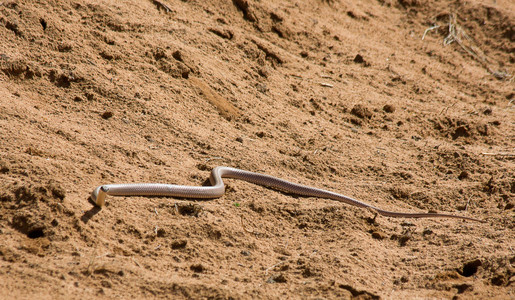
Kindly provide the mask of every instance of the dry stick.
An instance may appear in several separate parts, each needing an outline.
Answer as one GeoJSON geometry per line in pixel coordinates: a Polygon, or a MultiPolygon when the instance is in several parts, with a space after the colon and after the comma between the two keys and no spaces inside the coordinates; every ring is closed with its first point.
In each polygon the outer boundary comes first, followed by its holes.
{"type": "Polygon", "coordinates": [[[446,114],[448,110],[453,107],[456,103],[455,101],[452,105],[448,106],[445,107],[441,110],[440,115],[444,113],[445,112],[446,114]]]}
{"type": "Polygon", "coordinates": [[[498,153],[481,153],[482,155],[493,156],[515,156],[515,153],[506,153],[500,152],[498,153]]]}
{"type": "Polygon", "coordinates": [[[469,197],[465,207],[464,210],[465,211],[467,211],[471,198],[472,197],[469,197]]]}
{"type": "MultiPolygon", "coordinates": [[[[480,62],[487,70],[489,72],[497,78],[500,79],[505,79],[511,76],[511,81],[515,77],[506,72],[493,70],[490,66],[491,64],[487,56],[477,47],[473,45],[474,43],[472,39],[466,33],[457,23],[455,14],[449,14],[449,18],[448,29],[449,33],[447,37],[443,41],[444,46],[450,45],[451,43],[456,42],[464,50],[474,58],[480,62]],[[466,46],[460,36],[462,36],[472,45],[466,46]]],[[[440,25],[435,24],[435,25],[426,29],[423,34],[422,39],[423,40],[429,31],[440,28],[440,25]]]]}
{"type": "Polygon", "coordinates": [[[153,4],[155,4],[158,8],[159,11],[159,8],[163,8],[165,11],[166,12],[168,13],[172,11],[167,5],[158,0],[152,0],[153,4]]]}
{"type": "Polygon", "coordinates": [[[133,256],[132,258],[133,262],[139,267],[141,267],[141,266],[134,258],[133,256]]]}
{"type": "Polygon", "coordinates": [[[440,27],[440,25],[435,25],[431,27],[426,29],[424,32],[423,37],[422,35],[422,39],[423,41],[427,33],[428,32],[432,30],[436,29],[440,27]]]}
{"type": "Polygon", "coordinates": [[[224,160],[224,158],[222,157],[210,157],[212,158],[208,158],[204,161],[207,162],[208,162],[212,160],[224,160]]]}

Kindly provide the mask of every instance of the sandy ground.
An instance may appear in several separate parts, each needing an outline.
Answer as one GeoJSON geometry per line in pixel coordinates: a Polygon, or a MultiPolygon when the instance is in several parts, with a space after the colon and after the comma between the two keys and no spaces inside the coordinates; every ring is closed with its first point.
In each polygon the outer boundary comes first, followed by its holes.
{"type": "Polygon", "coordinates": [[[515,299],[515,1],[487,0],[432,1],[212,0],[5,0],[0,2],[0,257],[0,294],[2,299],[115,299],[148,298],[271,299],[398,298],[515,299]],[[226,195],[214,200],[138,197],[109,197],[103,210],[95,207],[88,196],[100,183],[153,182],[204,185],[212,168],[219,165],[232,166],[338,192],[389,210],[408,212],[445,212],[482,219],[485,223],[448,219],[403,219],[375,216],[373,212],[330,200],[296,196],[228,178],[226,195]]]}

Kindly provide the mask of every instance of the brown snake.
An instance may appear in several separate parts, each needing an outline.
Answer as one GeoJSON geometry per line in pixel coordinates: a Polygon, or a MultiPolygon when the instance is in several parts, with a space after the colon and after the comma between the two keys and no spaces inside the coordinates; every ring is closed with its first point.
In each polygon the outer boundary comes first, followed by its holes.
{"type": "Polygon", "coordinates": [[[164,196],[190,198],[198,198],[205,199],[221,197],[225,192],[225,187],[222,178],[233,178],[268,187],[288,193],[297,195],[330,199],[363,208],[371,209],[381,215],[390,217],[407,218],[453,218],[481,222],[485,221],[469,217],[456,215],[445,213],[411,213],[395,212],[381,209],[374,206],[346,196],[333,192],[321,189],[298,184],[268,175],[243,170],[229,167],[220,166],[213,169],[211,175],[210,179],[212,186],[188,186],[152,183],[114,184],[102,185],[96,188],[92,193],[91,197],[97,206],[102,207],[105,203],[106,195],[117,196],[164,196]]]}

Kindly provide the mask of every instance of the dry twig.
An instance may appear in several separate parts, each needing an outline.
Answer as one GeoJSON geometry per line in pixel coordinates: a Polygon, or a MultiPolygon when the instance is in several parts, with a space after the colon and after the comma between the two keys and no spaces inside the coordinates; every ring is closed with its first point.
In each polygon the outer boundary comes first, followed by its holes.
{"type": "Polygon", "coordinates": [[[506,153],[501,152],[497,153],[481,153],[482,155],[491,156],[504,156],[515,157],[515,153],[506,153]]]}
{"type": "Polygon", "coordinates": [[[167,13],[173,12],[172,11],[167,5],[162,2],[158,0],[152,0],[152,3],[157,6],[158,10],[162,9],[167,13]]]}
{"type": "MultiPolygon", "coordinates": [[[[513,76],[505,71],[495,70],[491,67],[492,63],[490,60],[480,48],[476,46],[474,41],[465,31],[462,27],[458,24],[456,14],[452,13],[449,14],[448,31],[448,35],[444,38],[443,43],[444,47],[455,42],[465,51],[469,54],[483,66],[490,73],[498,79],[504,79],[513,78],[513,76]]],[[[432,30],[436,29],[440,27],[440,25],[435,25],[425,30],[422,39],[424,39],[427,33],[432,30]]]]}

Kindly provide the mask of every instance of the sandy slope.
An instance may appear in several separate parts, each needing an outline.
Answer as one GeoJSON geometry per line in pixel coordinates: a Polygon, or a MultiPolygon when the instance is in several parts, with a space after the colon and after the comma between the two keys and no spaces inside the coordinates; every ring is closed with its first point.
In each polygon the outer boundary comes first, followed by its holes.
{"type": "Polygon", "coordinates": [[[380,1],[122,0],[118,1],[96,0],[0,0],[0,245],[0,295],[9,299],[138,298],[363,298],[515,298],[515,24],[515,4],[511,1],[380,1]],[[339,192],[390,210],[413,212],[442,211],[484,219],[486,224],[448,219],[422,220],[375,217],[372,212],[327,200],[297,197],[239,181],[229,180],[226,196],[211,201],[165,198],[108,198],[108,205],[100,211],[88,200],[91,190],[100,184],[126,182],[161,182],[201,186],[217,164],[237,167],[339,192]],[[455,41],[444,47],[451,23],[456,30],[455,41]]]}

